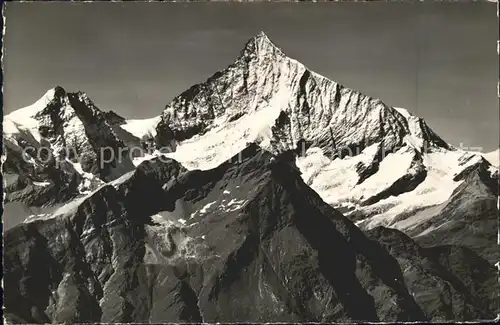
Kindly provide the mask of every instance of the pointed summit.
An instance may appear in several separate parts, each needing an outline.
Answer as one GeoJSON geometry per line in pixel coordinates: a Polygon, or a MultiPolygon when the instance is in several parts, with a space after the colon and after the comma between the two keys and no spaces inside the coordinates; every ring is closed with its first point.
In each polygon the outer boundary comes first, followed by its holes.
{"type": "Polygon", "coordinates": [[[275,54],[284,55],[283,51],[271,41],[267,35],[262,31],[259,32],[247,42],[242,52],[242,56],[251,56],[255,55],[260,56],[268,54],[275,54]]]}
{"type": "Polygon", "coordinates": [[[49,103],[53,101],[57,98],[65,97],[66,93],[66,92],[64,88],[58,85],[48,90],[36,103],[38,103],[45,106],[49,103]]]}

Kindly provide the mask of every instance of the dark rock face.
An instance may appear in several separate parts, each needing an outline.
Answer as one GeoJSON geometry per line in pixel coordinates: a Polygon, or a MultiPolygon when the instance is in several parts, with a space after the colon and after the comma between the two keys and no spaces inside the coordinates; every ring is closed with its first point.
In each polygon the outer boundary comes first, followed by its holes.
{"type": "Polygon", "coordinates": [[[74,232],[66,222],[62,224],[57,220],[52,220],[47,222],[27,224],[13,229],[6,235],[5,262],[9,267],[5,272],[5,292],[9,297],[5,301],[6,314],[7,321],[12,314],[14,321],[25,323],[32,322],[52,322],[91,321],[100,318],[100,310],[96,298],[103,293],[99,291],[96,279],[86,264],[82,263],[85,253],[74,232]],[[64,236],[59,238],[60,243],[52,241],[58,238],[51,235],[64,236]]]}
{"type": "Polygon", "coordinates": [[[162,157],[142,163],[137,168],[82,199],[56,211],[51,219],[35,221],[17,226],[5,233],[5,316],[12,323],[82,322],[294,322],[459,320],[495,317],[495,275],[490,265],[468,250],[457,247],[421,248],[408,237],[378,229],[367,236],[341,214],[321,200],[319,196],[305,184],[287,159],[279,159],[253,145],[217,168],[206,171],[187,171],[175,161],[162,157]],[[425,275],[415,280],[405,267],[424,268],[425,275]],[[443,293],[440,299],[429,301],[424,292],[436,289],[443,293]]]}
{"type": "MultiPolygon", "coordinates": [[[[367,320],[390,319],[395,320],[426,319],[402,285],[399,267],[391,258],[376,245],[372,245],[357,228],[340,214],[321,201],[318,196],[301,181],[298,175],[285,164],[271,163],[257,184],[246,178],[244,192],[250,192],[249,200],[233,219],[216,212],[203,217],[194,228],[195,233],[201,234],[206,232],[206,224],[220,224],[206,235],[207,242],[221,255],[222,260],[215,261],[217,271],[201,292],[200,300],[205,321],[316,321],[367,320]],[[367,284],[372,281],[377,283],[376,287],[398,300],[398,305],[387,305],[373,297],[367,284]],[[388,262],[393,267],[383,273],[380,261],[388,262]],[[232,235],[229,242],[227,232],[232,235]]],[[[254,173],[255,158],[241,163],[239,177],[254,173]]],[[[223,185],[232,193],[239,182],[232,181],[223,185]]],[[[270,158],[263,154],[257,159],[265,161],[270,158]]]]}
{"type": "Polygon", "coordinates": [[[471,250],[465,247],[448,245],[429,248],[422,248],[410,238],[397,230],[382,227],[378,227],[367,232],[368,236],[382,245],[398,262],[403,272],[404,279],[409,291],[430,319],[437,320],[456,319],[471,320],[490,319],[498,310],[498,300],[497,293],[500,288],[496,279],[498,273],[493,266],[471,250]]]}

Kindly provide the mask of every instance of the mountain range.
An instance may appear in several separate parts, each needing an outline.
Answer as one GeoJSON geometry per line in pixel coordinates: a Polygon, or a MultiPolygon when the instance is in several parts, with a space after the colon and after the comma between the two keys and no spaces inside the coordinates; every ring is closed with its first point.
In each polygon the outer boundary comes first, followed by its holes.
{"type": "Polygon", "coordinates": [[[69,92],[57,85],[33,104],[3,117],[3,153],[5,253],[4,258],[5,318],[12,323],[85,322],[243,322],[458,321],[494,319],[498,313],[497,263],[500,257],[497,244],[499,172],[491,157],[457,148],[445,141],[421,118],[324,77],[288,56],[261,32],[246,43],[238,58],[232,64],[174,98],[157,117],[129,120],[112,111],[101,111],[84,92],[69,92]]]}

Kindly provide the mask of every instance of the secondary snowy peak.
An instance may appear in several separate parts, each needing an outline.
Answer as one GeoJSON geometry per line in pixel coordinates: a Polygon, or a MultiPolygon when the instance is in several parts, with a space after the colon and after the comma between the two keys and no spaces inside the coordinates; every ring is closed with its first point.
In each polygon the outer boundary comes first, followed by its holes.
{"type": "Polygon", "coordinates": [[[34,206],[46,204],[50,200],[66,199],[91,190],[105,181],[112,179],[133,168],[133,164],[121,150],[125,145],[117,136],[106,120],[106,116],[100,111],[84,92],[68,92],[58,85],[47,92],[33,104],[15,111],[5,116],[3,123],[3,136],[6,159],[3,168],[6,174],[10,175],[6,185],[7,201],[20,201],[34,206]],[[104,154],[100,154],[102,148],[106,148],[104,154]]]}
{"type": "Polygon", "coordinates": [[[406,116],[379,100],[365,95],[355,90],[347,88],[308,69],[301,63],[288,57],[261,32],[247,43],[236,61],[223,71],[216,73],[205,82],[192,87],[177,97],[167,106],[157,127],[157,145],[161,147],[170,145],[174,148],[179,142],[224,126],[228,127],[240,123],[245,124],[244,141],[256,141],[274,151],[281,151],[295,148],[300,142],[338,152],[342,155],[355,155],[371,144],[381,141],[383,150],[390,151],[411,141],[416,150],[422,151],[432,147],[447,147],[447,144],[418,119],[414,121],[411,115],[406,116]]]}

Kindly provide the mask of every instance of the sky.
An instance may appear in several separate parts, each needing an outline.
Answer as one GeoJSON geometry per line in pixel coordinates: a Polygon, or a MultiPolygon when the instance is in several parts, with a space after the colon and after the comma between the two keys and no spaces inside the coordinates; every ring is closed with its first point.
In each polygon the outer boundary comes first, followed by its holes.
{"type": "Polygon", "coordinates": [[[201,82],[233,62],[248,39],[262,31],[288,55],[315,71],[346,86],[380,99],[391,106],[402,107],[423,118],[445,140],[457,146],[488,151],[499,148],[499,111],[496,85],[499,71],[496,44],[498,37],[496,3],[486,3],[268,3],[39,3],[7,3],[4,67],[4,113],[32,104],[49,89],[59,84],[68,91],[85,91],[101,110],[113,110],[126,118],[145,118],[158,115],[173,98],[194,84],[201,82]]]}

